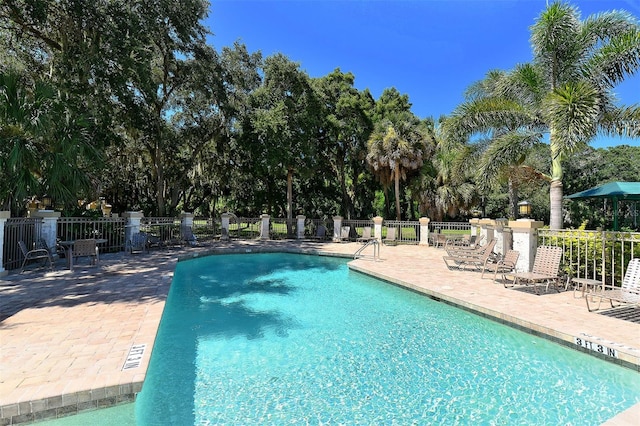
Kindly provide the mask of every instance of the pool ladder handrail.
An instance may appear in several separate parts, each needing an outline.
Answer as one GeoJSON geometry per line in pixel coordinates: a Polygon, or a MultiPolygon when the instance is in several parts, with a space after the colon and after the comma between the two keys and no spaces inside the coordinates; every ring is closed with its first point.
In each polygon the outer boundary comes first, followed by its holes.
{"type": "Polygon", "coordinates": [[[374,246],[374,252],[373,256],[374,260],[378,260],[379,258],[380,247],[380,243],[378,239],[372,239],[368,241],[354,253],[354,259],[357,259],[366,248],[370,246],[374,246]]]}

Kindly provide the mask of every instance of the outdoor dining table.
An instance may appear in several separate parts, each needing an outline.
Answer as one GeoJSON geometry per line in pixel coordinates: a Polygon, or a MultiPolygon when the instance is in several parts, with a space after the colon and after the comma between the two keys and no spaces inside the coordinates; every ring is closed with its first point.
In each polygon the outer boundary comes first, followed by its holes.
{"type": "MultiPolygon", "coordinates": [[[[67,258],[67,265],[68,269],[73,270],[73,257],[72,255],[73,251],[73,247],[76,241],[77,240],[66,240],[64,241],[58,241],[59,244],[65,247],[65,254],[67,258]]],[[[108,239],[100,238],[95,240],[97,244],[103,244],[108,242],[108,239]]]]}

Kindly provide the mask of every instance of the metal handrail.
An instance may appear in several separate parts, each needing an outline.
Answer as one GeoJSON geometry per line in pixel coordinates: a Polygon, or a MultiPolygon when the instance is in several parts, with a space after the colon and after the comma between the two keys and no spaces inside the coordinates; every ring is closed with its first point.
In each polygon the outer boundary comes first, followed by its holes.
{"type": "Polygon", "coordinates": [[[354,259],[357,259],[366,248],[372,245],[374,246],[374,252],[373,256],[374,260],[378,260],[379,258],[380,247],[380,243],[377,239],[373,239],[368,241],[354,253],[354,259]]]}

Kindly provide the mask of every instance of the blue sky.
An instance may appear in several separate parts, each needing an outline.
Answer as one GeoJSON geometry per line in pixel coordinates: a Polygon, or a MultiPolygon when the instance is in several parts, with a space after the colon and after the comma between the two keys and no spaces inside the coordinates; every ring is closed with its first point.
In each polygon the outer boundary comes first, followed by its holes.
{"type": "MultiPolygon", "coordinates": [[[[337,69],[355,74],[355,86],[361,90],[368,88],[377,99],[384,89],[392,87],[409,96],[413,112],[420,117],[447,115],[464,99],[464,91],[472,82],[482,79],[490,69],[509,70],[517,64],[530,61],[532,56],[529,39],[531,26],[546,6],[546,0],[243,0],[211,0],[210,14],[206,24],[212,33],[210,43],[218,50],[237,41],[245,44],[250,52],[261,51],[264,57],[280,52],[299,64],[311,77],[321,77],[337,69]]],[[[640,20],[640,0],[576,0],[569,2],[580,9],[583,18],[592,14],[615,9],[626,10],[640,20]]],[[[640,74],[617,86],[615,91],[621,104],[640,104],[640,74]]],[[[640,145],[640,141],[616,138],[600,138],[591,144],[594,148],[621,144],[640,145]]]]}

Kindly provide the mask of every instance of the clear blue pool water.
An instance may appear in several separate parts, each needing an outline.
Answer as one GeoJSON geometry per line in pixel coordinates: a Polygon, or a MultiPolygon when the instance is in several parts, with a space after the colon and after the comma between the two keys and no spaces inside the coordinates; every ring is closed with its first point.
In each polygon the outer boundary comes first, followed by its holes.
{"type": "Polygon", "coordinates": [[[348,270],[344,259],[290,254],[216,255],[178,263],[143,389],[134,406],[137,425],[209,425],[358,424],[553,424],[598,425],[640,400],[640,374],[494,322],[406,290],[348,270]]]}

